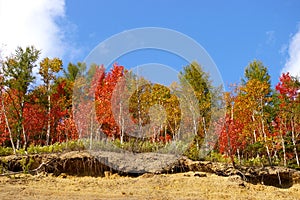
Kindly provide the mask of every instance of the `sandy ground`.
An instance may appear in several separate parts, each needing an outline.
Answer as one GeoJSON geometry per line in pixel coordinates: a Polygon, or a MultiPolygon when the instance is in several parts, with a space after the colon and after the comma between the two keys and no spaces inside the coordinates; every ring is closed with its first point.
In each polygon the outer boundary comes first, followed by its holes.
{"type": "Polygon", "coordinates": [[[196,177],[194,172],[164,175],[152,175],[148,174],[138,177],[121,177],[117,175],[113,175],[101,178],[87,177],[61,176],[57,177],[41,175],[42,176],[18,175],[10,177],[0,177],[0,200],[13,199],[93,199],[93,200],[100,199],[241,199],[245,200],[264,199],[300,199],[300,185],[296,184],[287,189],[282,189],[274,187],[261,185],[253,185],[249,183],[245,183],[240,180],[232,180],[232,178],[222,177],[212,174],[206,174],[208,177],[196,177]]]}

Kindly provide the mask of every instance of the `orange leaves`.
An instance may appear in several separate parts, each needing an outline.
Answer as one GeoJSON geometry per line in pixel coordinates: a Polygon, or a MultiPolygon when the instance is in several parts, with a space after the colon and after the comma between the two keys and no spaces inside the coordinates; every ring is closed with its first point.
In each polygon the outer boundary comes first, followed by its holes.
{"type": "Polygon", "coordinates": [[[62,142],[70,140],[74,140],[78,139],[78,135],[76,127],[74,121],[72,114],[70,117],[66,118],[62,118],[59,122],[58,126],[56,128],[57,133],[55,138],[53,138],[53,142],[55,141],[62,142]]]}
{"type": "Polygon", "coordinates": [[[247,82],[246,85],[241,86],[240,89],[240,94],[239,98],[244,100],[247,104],[250,104],[250,106],[255,106],[257,107],[261,102],[259,101],[263,100],[266,103],[270,101],[270,100],[271,99],[266,96],[268,95],[270,90],[270,86],[268,83],[264,82],[262,82],[256,79],[252,79],[247,82]]]}
{"type": "Polygon", "coordinates": [[[232,120],[227,114],[225,123],[221,131],[219,138],[219,149],[220,153],[226,153],[227,155],[231,154],[230,156],[235,154],[237,150],[238,149],[242,150],[245,146],[246,145],[246,141],[243,134],[242,135],[242,130],[244,126],[239,120],[232,120]]]}
{"type": "Polygon", "coordinates": [[[98,81],[97,80],[97,85],[95,89],[95,106],[97,119],[100,124],[101,124],[102,128],[102,130],[106,135],[111,136],[114,134],[119,135],[119,128],[116,123],[114,119],[113,112],[112,114],[111,101],[112,95],[116,85],[120,79],[124,74],[124,67],[116,64],[114,64],[112,69],[107,73],[106,74],[102,73],[101,76],[97,77],[98,81]]]}

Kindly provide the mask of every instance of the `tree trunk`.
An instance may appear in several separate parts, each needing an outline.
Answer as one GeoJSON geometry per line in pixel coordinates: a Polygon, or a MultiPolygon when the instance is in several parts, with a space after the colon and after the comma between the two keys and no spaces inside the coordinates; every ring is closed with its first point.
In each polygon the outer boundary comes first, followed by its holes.
{"type": "Polygon", "coordinates": [[[20,146],[20,138],[18,134],[17,136],[16,149],[19,150],[20,146]]]}
{"type": "MultiPolygon", "coordinates": [[[[230,156],[233,167],[235,167],[235,164],[232,150],[230,138],[229,134],[229,130],[228,130],[229,128],[227,122],[226,125],[227,123],[226,127],[226,131],[228,146],[228,152],[230,156]]],[[[233,105],[231,105],[231,114],[230,123],[233,123],[233,105]]]]}
{"type": "Polygon", "coordinates": [[[91,119],[90,126],[90,145],[89,149],[91,150],[92,149],[93,141],[93,125],[94,127],[93,121],[94,123],[93,117],[94,117],[92,113],[91,116],[90,121],[91,119]]]}
{"type": "Polygon", "coordinates": [[[119,125],[121,126],[120,129],[120,143],[123,144],[124,136],[124,118],[122,112],[123,112],[122,107],[122,102],[123,104],[122,100],[120,103],[120,107],[119,120],[119,125]]]}
{"type": "MultiPolygon", "coordinates": [[[[281,134],[280,132],[282,146],[283,152],[284,165],[286,168],[287,164],[286,153],[285,147],[285,143],[282,133],[281,134]]],[[[281,130],[279,131],[281,132],[281,130]]]]}
{"type": "MultiPolygon", "coordinates": [[[[3,99],[1,96],[1,99],[2,107],[5,119],[5,121],[7,128],[9,132],[10,141],[15,155],[16,155],[16,149],[13,141],[12,132],[9,125],[8,119],[6,113],[6,111],[3,99]]],[[[0,95],[2,96],[2,93],[0,95]]]]}
{"type": "Polygon", "coordinates": [[[21,147],[21,130],[20,125],[21,127],[21,123],[20,119],[18,119],[16,131],[17,133],[17,149],[19,150],[21,147]]]}
{"type": "Polygon", "coordinates": [[[22,133],[24,142],[23,146],[23,150],[24,148],[26,155],[27,153],[27,137],[24,126],[24,117],[23,112],[24,114],[25,101],[23,97],[22,98],[20,109],[19,119],[18,130],[19,137],[21,137],[21,133],[22,133]]]}
{"type": "MultiPolygon", "coordinates": [[[[197,132],[198,132],[197,129],[197,123],[195,117],[193,120],[193,125],[194,135],[197,136],[197,132]]],[[[196,145],[198,151],[199,149],[199,142],[197,137],[196,138],[196,145]]]]}
{"type": "Polygon", "coordinates": [[[293,149],[295,156],[298,167],[299,165],[299,160],[296,146],[295,133],[294,122],[293,118],[291,118],[291,122],[292,132],[291,130],[292,135],[293,149]]]}
{"type": "Polygon", "coordinates": [[[267,153],[269,162],[269,163],[272,167],[272,162],[269,149],[267,142],[267,138],[264,128],[264,120],[262,119],[261,121],[262,125],[262,129],[264,140],[267,153]]]}
{"type": "MultiPolygon", "coordinates": [[[[256,137],[256,133],[255,128],[253,131],[254,142],[255,144],[257,140],[256,137]]],[[[253,110],[252,117],[252,121],[254,124],[255,121],[254,112],[253,110]]]]}
{"type": "Polygon", "coordinates": [[[46,144],[48,147],[50,140],[51,124],[51,115],[50,117],[51,111],[51,102],[50,89],[50,85],[51,84],[47,83],[47,88],[48,100],[48,104],[47,109],[48,109],[47,113],[48,111],[47,116],[48,114],[47,123],[47,127],[46,140],[46,144]]]}
{"type": "Polygon", "coordinates": [[[261,113],[261,117],[262,131],[265,145],[268,157],[269,163],[272,167],[272,162],[270,153],[269,148],[267,142],[267,136],[265,130],[264,120],[264,116],[263,103],[261,98],[261,109],[262,109],[261,113]]]}
{"type": "Polygon", "coordinates": [[[23,147],[26,154],[27,155],[28,154],[27,151],[28,145],[28,141],[24,126],[22,123],[22,129],[24,141],[24,146],[23,147]]]}
{"type": "Polygon", "coordinates": [[[241,165],[241,158],[239,148],[237,148],[237,153],[238,157],[239,165],[241,165]]]}
{"type": "MultiPolygon", "coordinates": [[[[207,133],[206,126],[205,117],[202,117],[203,126],[204,134],[204,138],[207,138],[207,133]]],[[[204,145],[205,145],[205,151],[207,152],[209,150],[207,141],[204,145]]],[[[205,143],[205,140],[204,141],[205,143]]]]}
{"type": "Polygon", "coordinates": [[[227,123],[226,125],[226,130],[227,142],[228,150],[227,151],[230,157],[233,167],[235,167],[235,164],[232,151],[230,138],[229,135],[229,129],[228,131],[229,128],[227,123]]]}

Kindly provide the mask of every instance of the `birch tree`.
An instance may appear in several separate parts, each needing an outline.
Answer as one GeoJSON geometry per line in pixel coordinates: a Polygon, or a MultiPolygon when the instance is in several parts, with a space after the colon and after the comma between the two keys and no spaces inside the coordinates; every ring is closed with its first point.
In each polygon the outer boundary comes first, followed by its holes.
{"type": "Polygon", "coordinates": [[[42,80],[44,81],[45,86],[47,90],[46,92],[47,94],[47,113],[48,117],[47,122],[46,144],[47,145],[49,145],[50,136],[51,128],[51,96],[50,91],[51,93],[51,87],[52,81],[56,78],[55,74],[59,72],[62,68],[62,62],[60,59],[56,58],[53,59],[45,58],[40,64],[39,74],[42,76],[42,80]]]}

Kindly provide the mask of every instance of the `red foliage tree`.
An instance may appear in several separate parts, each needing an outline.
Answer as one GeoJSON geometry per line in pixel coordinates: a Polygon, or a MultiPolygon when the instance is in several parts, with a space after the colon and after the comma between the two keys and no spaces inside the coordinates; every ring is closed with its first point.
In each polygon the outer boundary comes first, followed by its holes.
{"type": "Polygon", "coordinates": [[[124,73],[124,67],[116,64],[114,64],[112,69],[103,77],[98,81],[95,93],[95,98],[96,114],[98,122],[100,123],[101,129],[106,135],[110,137],[115,138],[120,136],[120,129],[115,121],[113,113],[112,114],[111,100],[113,93],[114,90],[117,84],[121,77],[123,77],[124,73]]]}
{"type": "Polygon", "coordinates": [[[225,118],[225,122],[220,134],[219,141],[219,149],[220,153],[225,154],[228,156],[232,156],[236,154],[238,149],[241,150],[245,147],[246,143],[246,139],[245,141],[242,134],[243,126],[243,124],[236,119],[231,119],[231,117],[227,114],[225,118]]]}
{"type": "MultiPolygon", "coordinates": [[[[283,73],[278,84],[277,84],[275,88],[279,93],[279,111],[277,116],[275,120],[276,122],[276,127],[279,134],[281,138],[282,148],[284,155],[284,165],[286,165],[287,159],[286,151],[285,146],[285,136],[290,132],[292,142],[293,150],[295,157],[297,165],[299,166],[299,161],[297,149],[297,140],[299,140],[300,132],[300,113],[299,115],[300,109],[300,82],[295,77],[291,77],[289,73],[283,73]]],[[[289,146],[290,142],[291,141],[287,141],[289,146]]]]}
{"type": "Polygon", "coordinates": [[[99,134],[97,134],[99,131],[99,124],[98,124],[95,112],[95,93],[98,83],[104,79],[105,73],[105,69],[102,65],[100,66],[95,66],[89,70],[92,70],[87,78],[83,76],[77,78],[74,84],[73,109],[74,119],[76,122],[76,127],[78,131],[78,138],[90,138],[90,146],[94,138],[99,139],[99,134]]]}

